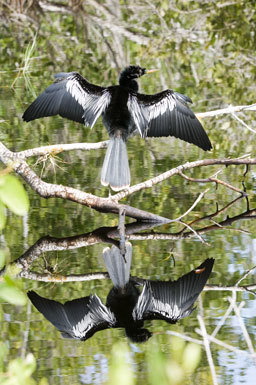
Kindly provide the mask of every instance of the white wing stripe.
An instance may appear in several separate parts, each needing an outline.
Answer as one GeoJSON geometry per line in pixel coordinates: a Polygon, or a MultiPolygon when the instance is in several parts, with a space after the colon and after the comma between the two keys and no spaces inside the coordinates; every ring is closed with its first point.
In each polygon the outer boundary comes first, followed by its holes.
{"type": "Polygon", "coordinates": [[[175,304],[172,306],[171,307],[169,303],[163,303],[163,302],[159,300],[154,298],[153,301],[153,307],[162,315],[169,318],[177,319],[180,317],[181,311],[181,310],[177,304],[175,304]]]}
{"type": "Polygon", "coordinates": [[[101,323],[106,322],[113,326],[116,321],[115,315],[102,303],[100,299],[97,295],[93,295],[90,302],[88,306],[89,307],[89,311],[82,320],[77,323],[73,328],[74,335],[79,338],[83,338],[91,328],[101,323]]]}
{"type": "Polygon", "coordinates": [[[84,90],[76,79],[74,75],[68,78],[66,85],[66,89],[69,94],[82,106],[85,111],[83,117],[88,124],[93,127],[96,121],[109,104],[111,99],[111,96],[108,90],[104,90],[101,96],[90,94],[84,90]]]}
{"type": "Polygon", "coordinates": [[[161,115],[165,114],[167,110],[170,111],[172,111],[176,106],[176,102],[174,98],[170,95],[167,95],[167,96],[157,103],[154,104],[148,107],[149,112],[149,116],[150,120],[155,119],[160,115],[161,115]]]}
{"type": "Polygon", "coordinates": [[[144,131],[147,129],[149,118],[148,114],[141,108],[138,102],[136,97],[132,95],[129,95],[128,102],[127,106],[129,111],[132,115],[135,124],[142,137],[144,136],[144,131]]]}

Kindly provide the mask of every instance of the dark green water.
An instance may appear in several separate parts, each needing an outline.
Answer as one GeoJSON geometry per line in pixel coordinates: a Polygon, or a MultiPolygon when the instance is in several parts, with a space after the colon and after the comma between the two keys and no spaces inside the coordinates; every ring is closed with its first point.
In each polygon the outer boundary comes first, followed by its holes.
{"type": "MultiPolygon", "coordinates": [[[[215,258],[215,265],[208,284],[222,286],[234,286],[243,275],[256,264],[256,242],[255,219],[256,209],[255,166],[251,167],[244,179],[244,166],[215,166],[192,170],[186,174],[195,178],[207,178],[222,168],[219,178],[241,189],[243,179],[249,197],[238,199],[239,194],[224,187],[190,182],[176,176],[148,190],[141,191],[124,200],[126,204],[170,218],[176,218],[188,210],[200,193],[208,187],[209,191],[196,207],[184,220],[188,225],[197,220],[193,227],[207,243],[202,242],[187,229],[180,233],[184,226],[180,224],[171,224],[143,231],[150,237],[130,236],[133,249],[132,275],[143,278],[164,280],[175,279],[196,267],[207,258],[215,258]],[[169,234],[165,238],[155,234],[169,234]]],[[[6,303],[2,304],[1,338],[8,343],[10,349],[6,362],[29,351],[34,354],[37,360],[36,381],[45,376],[51,384],[101,384],[107,379],[111,346],[120,339],[129,345],[130,358],[137,383],[150,383],[147,379],[148,368],[145,362],[146,353],[156,343],[161,351],[171,359],[169,331],[174,331],[201,340],[195,329],[199,327],[197,315],[201,312],[208,334],[212,333],[227,311],[232,292],[223,290],[205,291],[201,295],[201,310],[199,304],[191,316],[172,326],[161,321],[148,322],[147,326],[152,332],[157,332],[147,344],[139,345],[128,342],[122,330],[116,329],[101,331],[87,341],[64,340],[52,325],[30,304],[25,307],[16,307],[6,303]]],[[[38,58],[30,78],[33,90],[26,88],[25,78],[21,75],[11,88],[17,73],[9,71],[1,73],[0,96],[1,141],[11,150],[18,151],[50,144],[80,142],[97,142],[108,138],[100,120],[93,130],[58,117],[37,120],[28,124],[21,120],[22,113],[33,99],[33,91],[37,96],[51,81],[52,75],[60,70],[60,63],[48,66],[38,58]]],[[[146,180],[180,164],[199,159],[241,156],[250,153],[254,157],[255,135],[228,115],[223,117],[205,119],[203,123],[213,145],[213,149],[209,154],[193,146],[172,138],[142,140],[137,136],[128,141],[128,151],[133,185],[146,180]]],[[[102,226],[118,226],[118,216],[99,213],[81,205],[58,199],[42,199],[26,185],[31,209],[26,217],[20,218],[8,212],[7,224],[1,236],[1,247],[8,248],[12,262],[19,257],[40,238],[48,235],[52,237],[63,238],[89,233],[102,226]]],[[[35,164],[37,158],[31,158],[28,162],[35,172],[48,182],[71,186],[96,195],[108,197],[109,190],[100,186],[100,172],[103,162],[105,150],[75,151],[59,154],[55,170],[50,162],[35,164]]],[[[238,351],[231,351],[212,342],[210,347],[219,384],[253,384],[256,372],[255,361],[250,354],[238,316],[232,311],[215,337],[233,347],[238,351]]],[[[45,252],[32,264],[32,270],[39,273],[53,270],[53,275],[83,274],[106,271],[102,258],[102,252],[107,243],[98,243],[91,246],[45,252]]],[[[25,290],[35,290],[41,295],[62,302],[95,293],[104,301],[111,287],[111,282],[106,279],[84,282],[46,283],[22,278],[25,290]]],[[[237,305],[244,301],[240,318],[247,331],[253,348],[256,342],[256,318],[255,295],[244,291],[236,294],[237,305]]],[[[202,358],[193,378],[186,379],[187,384],[193,383],[210,384],[212,380],[208,360],[203,349],[202,358]]],[[[223,103],[211,100],[212,89],[208,96],[204,86],[202,98],[195,99],[194,111],[205,111],[207,105],[217,108],[223,103]]],[[[144,78],[141,82],[143,91],[159,92],[158,80],[144,78]]],[[[112,82],[92,73],[78,70],[90,81],[107,85],[112,82]]],[[[255,269],[239,285],[256,284],[255,269]]],[[[256,128],[251,113],[242,116],[252,128],[256,128]]],[[[177,88],[184,86],[179,78],[177,88]]],[[[14,58],[9,68],[14,70],[14,58]]],[[[67,72],[71,68],[61,68],[67,72]]]]}

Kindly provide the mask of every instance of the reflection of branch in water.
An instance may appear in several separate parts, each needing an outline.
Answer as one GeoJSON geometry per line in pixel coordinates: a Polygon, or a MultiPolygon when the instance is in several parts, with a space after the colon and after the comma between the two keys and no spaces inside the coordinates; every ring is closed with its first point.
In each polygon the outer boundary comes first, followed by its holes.
{"type": "Polygon", "coordinates": [[[242,318],[240,313],[240,309],[244,306],[244,302],[242,302],[240,307],[239,308],[236,304],[236,296],[233,292],[233,297],[231,298],[229,297],[228,299],[230,303],[233,307],[235,313],[239,322],[240,327],[242,331],[244,338],[247,344],[249,350],[251,354],[254,358],[256,364],[256,356],[251,339],[248,333],[242,318]]]}
{"type": "MultiPolygon", "coordinates": [[[[119,231],[118,227],[104,227],[95,230],[89,233],[63,238],[56,238],[48,236],[41,238],[13,263],[14,264],[23,269],[28,270],[33,262],[44,252],[68,250],[84,247],[101,243],[108,243],[119,246],[120,231],[119,231]]],[[[189,239],[195,236],[194,230],[185,232],[184,229],[176,233],[168,233],[146,232],[137,234],[138,232],[148,230],[161,225],[161,223],[157,223],[153,224],[149,222],[134,222],[125,226],[125,238],[131,240],[172,240],[189,239]]],[[[214,225],[204,227],[196,231],[196,236],[215,230],[223,230],[238,220],[255,218],[256,214],[256,209],[248,210],[236,216],[228,218],[218,223],[215,221],[214,225]]],[[[205,219],[209,219],[222,213],[241,198],[238,198],[221,209],[212,214],[205,216],[187,224],[182,223],[192,229],[192,224],[196,223],[205,219]]],[[[235,288],[236,291],[254,290],[254,285],[250,286],[235,288]]],[[[208,290],[219,290],[216,286],[214,287],[208,287],[208,290]]],[[[232,287],[226,287],[227,291],[232,290],[232,287]]],[[[4,269],[1,270],[0,275],[4,273],[4,269]]],[[[65,280],[65,278],[61,278],[61,280],[65,280]]]]}
{"type": "Polygon", "coordinates": [[[215,368],[211,352],[209,341],[207,337],[207,334],[205,324],[202,315],[198,315],[197,317],[200,327],[201,334],[203,338],[203,342],[207,357],[207,358],[211,372],[213,383],[215,385],[217,385],[218,384],[217,379],[215,368]]]}
{"type": "Polygon", "coordinates": [[[46,274],[42,274],[26,270],[22,270],[19,274],[19,278],[20,277],[32,280],[44,282],[60,283],[69,282],[84,282],[94,280],[104,279],[108,279],[109,277],[108,273],[104,272],[99,272],[86,274],[74,275],[66,275],[68,276],[57,274],[49,274],[51,273],[46,274]]]}
{"type": "MultiPolygon", "coordinates": [[[[216,216],[226,211],[227,210],[237,202],[245,197],[239,196],[230,202],[220,209],[219,210],[218,203],[217,201],[216,204],[216,210],[214,213],[203,216],[204,217],[197,218],[190,222],[189,225],[191,226],[194,224],[207,219],[211,219],[216,216]]],[[[247,211],[249,211],[249,205],[247,208],[247,211]]],[[[244,198],[246,199],[248,198],[246,197],[244,198]]]]}
{"type": "MultiPolygon", "coordinates": [[[[229,217],[222,221],[216,222],[212,225],[201,228],[196,230],[197,234],[198,235],[204,234],[214,230],[222,230],[226,228],[231,229],[233,228],[227,228],[235,222],[244,219],[254,219],[256,216],[256,209],[252,209],[233,217],[229,217]]],[[[158,233],[154,232],[135,235],[132,235],[128,237],[131,240],[171,240],[189,239],[194,237],[196,235],[192,231],[188,232],[184,232],[184,228],[180,232],[174,233],[158,233]]],[[[199,219],[201,221],[210,217],[206,216],[199,219]]]]}

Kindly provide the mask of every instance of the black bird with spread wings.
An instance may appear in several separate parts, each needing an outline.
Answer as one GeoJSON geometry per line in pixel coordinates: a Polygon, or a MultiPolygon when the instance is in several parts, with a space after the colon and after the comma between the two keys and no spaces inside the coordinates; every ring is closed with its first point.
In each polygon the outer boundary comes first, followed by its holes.
{"type": "Polygon", "coordinates": [[[169,89],[153,95],[138,94],[138,84],[135,79],[157,70],[147,70],[138,66],[128,66],[119,75],[119,85],[106,87],[98,86],[90,83],[77,72],[55,74],[56,81],[45,90],[27,109],[23,115],[23,119],[28,122],[37,118],[56,115],[93,127],[97,119],[101,116],[110,136],[110,140],[101,173],[101,183],[105,186],[109,185],[115,192],[130,186],[130,173],[126,145],[127,139],[136,132],[140,133],[141,137],[161,137],[174,136],[187,142],[192,143],[205,150],[210,150],[212,146],[208,137],[199,121],[187,105],[193,101],[188,97],[169,89]]]}
{"type": "Polygon", "coordinates": [[[119,248],[115,247],[104,249],[103,256],[109,274],[114,286],[109,292],[105,306],[96,294],[66,302],[65,304],[41,297],[33,291],[28,291],[28,297],[39,312],[59,330],[64,338],[72,338],[84,341],[91,337],[98,331],[109,328],[124,328],[127,336],[134,342],[143,342],[150,338],[152,334],[148,329],[143,328],[144,320],[163,320],[171,324],[175,323],[179,320],[190,315],[194,309],[194,303],[203,289],[209,277],[213,267],[214,259],[206,259],[200,266],[181,277],[176,281],[158,281],[144,280],[141,292],[139,286],[130,276],[130,269],[132,253],[132,246],[127,241],[125,258],[121,254],[119,248]]]}

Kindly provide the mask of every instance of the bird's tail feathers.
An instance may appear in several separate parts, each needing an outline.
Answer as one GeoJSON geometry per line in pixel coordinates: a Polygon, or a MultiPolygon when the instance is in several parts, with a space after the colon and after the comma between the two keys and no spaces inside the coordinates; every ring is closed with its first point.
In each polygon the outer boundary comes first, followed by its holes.
{"type": "Polygon", "coordinates": [[[123,189],[129,187],[130,183],[130,172],[126,144],[125,140],[122,137],[117,136],[109,138],[110,140],[105,157],[101,173],[101,184],[105,186],[109,185],[114,191],[118,191],[123,189]]]}
{"type": "Polygon", "coordinates": [[[111,249],[108,247],[103,250],[103,258],[110,277],[115,287],[122,288],[128,283],[130,276],[130,271],[132,255],[132,247],[131,243],[127,242],[125,244],[125,256],[122,255],[120,250],[117,246],[112,246],[111,249]]]}

